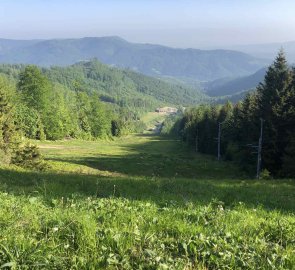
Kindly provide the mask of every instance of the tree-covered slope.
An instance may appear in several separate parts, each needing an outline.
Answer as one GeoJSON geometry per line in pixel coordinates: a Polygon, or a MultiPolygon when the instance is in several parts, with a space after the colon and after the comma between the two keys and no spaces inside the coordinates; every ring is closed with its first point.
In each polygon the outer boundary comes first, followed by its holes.
{"type": "Polygon", "coordinates": [[[140,44],[130,43],[118,37],[102,37],[100,38],[66,39],[56,40],[47,40],[27,42],[21,41],[11,41],[9,46],[9,40],[0,40],[0,47],[3,48],[0,52],[0,62],[5,63],[28,63],[43,66],[48,66],[55,65],[64,66],[72,64],[82,60],[88,60],[95,57],[106,64],[133,69],[147,75],[158,76],[168,76],[193,78],[197,80],[212,80],[225,77],[234,77],[246,75],[253,73],[265,65],[265,61],[256,58],[240,52],[227,50],[208,50],[186,49],[176,49],[163,46],[148,44],[140,44]]]}
{"type": "MultiPolygon", "coordinates": [[[[194,89],[180,85],[172,84],[128,70],[123,70],[105,65],[96,60],[85,61],[66,67],[59,67],[43,68],[43,72],[49,79],[53,83],[58,83],[72,90],[80,90],[89,93],[96,93],[101,96],[101,100],[117,104],[123,107],[133,107],[148,110],[154,109],[158,106],[166,104],[177,105],[185,105],[196,104],[208,100],[208,97],[202,93],[194,89]]],[[[0,73],[5,74],[11,78],[17,80],[18,75],[25,65],[0,65],[0,73]]]]}
{"type": "Polygon", "coordinates": [[[113,68],[103,64],[96,60],[83,62],[67,67],[53,67],[44,71],[52,81],[56,81],[73,89],[76,82],[88,92],[98,92],[105,101],[109,101],[124,105],[135,107],[148,107],[157,106],[162,104],[185,105],[199,103],[207,98],[204,94],[194,89],[164,82],[161,80],[150,77],[128,70],[122,70],[117,68],[113,68]]]}
{"type": "Polygon", "coordinates": [[[251,75],[233,79],[222,79],[213,81],[206,84],[205,85],[205,92],[210,96],[216,96],[235,95],[241,92],[256,88],[257,85],[261,82],[262,82],[266,72],[266,68],[263,68],[251,75]]]}

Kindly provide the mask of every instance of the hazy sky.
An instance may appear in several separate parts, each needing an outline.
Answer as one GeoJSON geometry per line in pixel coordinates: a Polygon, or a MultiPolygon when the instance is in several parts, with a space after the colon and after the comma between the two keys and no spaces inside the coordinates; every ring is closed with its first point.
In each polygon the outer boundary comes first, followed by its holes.
{"type": "Polygon", "coordinates": [[[117,35],[131,41],[163,44],[176,47],[216,47],[240,44],[275,42],[295,40],[295,0],[0,0],[0,38],[26,39],[61,38],[117,35]]]}

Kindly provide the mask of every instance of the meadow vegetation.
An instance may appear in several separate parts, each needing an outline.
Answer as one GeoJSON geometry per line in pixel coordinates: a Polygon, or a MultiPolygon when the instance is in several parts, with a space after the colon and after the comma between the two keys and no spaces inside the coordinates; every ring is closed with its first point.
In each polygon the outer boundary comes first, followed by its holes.
{"type": "Polygon", "coordinates": [[[253,180],[242,174],[238,167],[229,162],[217,162],[214,157],[194,153],[183,142],[172,139],[150,135],[131,135],[107,141],[87,141],[77,140],[36,142],[50,167],[47,171],[41,172],[10,166],[2,166],[0,170],[0,267],[4,269],[291,269],[295,267],[295,183],[293,179],[277,180],[253,180]]]}

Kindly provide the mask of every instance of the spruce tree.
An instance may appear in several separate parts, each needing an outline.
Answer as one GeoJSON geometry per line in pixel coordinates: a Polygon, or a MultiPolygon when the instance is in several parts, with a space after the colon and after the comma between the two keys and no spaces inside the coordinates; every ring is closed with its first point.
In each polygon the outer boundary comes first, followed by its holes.
{"type": "Polygon", "coordinates": [[[284,110],[290,87],[292,76],[283,51],[281,50],[274,62],[267,71],[264,82],[259,85],[257,89],[258,99],[258,108],[256,116],[259,120],[261,117],[264,121],[264,133],[263,144],[262,163],[264,167],[273,172],[276,173],[281,169],[282,163],[282,158],[286,144],[284,143],[286,132],[284,129],[285,121],[284,110]]]}

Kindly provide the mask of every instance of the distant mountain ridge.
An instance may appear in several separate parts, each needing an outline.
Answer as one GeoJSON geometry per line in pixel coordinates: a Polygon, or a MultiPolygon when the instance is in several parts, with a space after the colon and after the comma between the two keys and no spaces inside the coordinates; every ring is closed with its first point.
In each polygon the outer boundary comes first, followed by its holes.
{"type": "Polygon", "coordinates": [[[119,37],[86,37],[88,38],[74,39],[30,40],[14,40],[0,39],[0,63],[15,63],[34,64],[47,67],[52,65],[65,66],[81,61],[96,58],[100,61],[106,64],[131,69],[150,76],[164,76],[192,78],[201,81],[209,81],[227,77],[236,77],[249,75],[268,64],[263,60],[238,51],[224,50],[176,49],[159,45],[131,43],[119,37]]]}
{"type": "Polygon", "coordinates": [[[291,41],[287,42],[279,42],[273,43],[257,44],[243,45],[239,45],[228,47],[228,49],[237,50],[255,56],[253,57],[265,58],[273,60],[276,56],[280,49],[282,49],[285,51],[287,58],[290,63],[291,64],[295,64],[295,41],[291,41]]]}
{"type": "Polygon", "coordinates": [[[257,87],[260,82],[263,82],[266,72],[266,68],[262,68],[253,74],[248,76],[241,77],[233,79],[222,79],[213,81],[205,84],[204,86],[204,90],[207,95],[214,97],[222,96],[235,95],[239,94],[242,92],[252,90],[257,87]]]}

